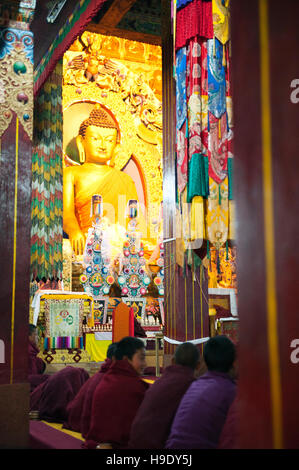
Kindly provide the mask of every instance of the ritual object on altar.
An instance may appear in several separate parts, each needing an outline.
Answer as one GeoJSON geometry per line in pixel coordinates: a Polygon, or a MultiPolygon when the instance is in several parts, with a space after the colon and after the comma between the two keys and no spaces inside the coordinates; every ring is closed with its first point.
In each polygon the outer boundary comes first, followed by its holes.
{"type": "Polygon", "coordinates": [[[91,211],[93,220],[91,229],[89,229],[84,252],[83,260],[86,267],[83,274],[79,277],[85,292],[97,297],[109,294],[110,288],[114,282],[114,278],[111,265],[111,257],[109,250],[109,246],[105,245],[104,232],[107,227],[102,215],[102,195],[93,195],[91,202],[91,211]]]}

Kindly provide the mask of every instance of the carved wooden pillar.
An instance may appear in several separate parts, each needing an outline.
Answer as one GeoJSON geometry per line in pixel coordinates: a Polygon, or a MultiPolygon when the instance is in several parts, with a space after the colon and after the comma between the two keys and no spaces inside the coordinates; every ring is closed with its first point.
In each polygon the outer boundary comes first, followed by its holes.
{"type": "Polygon", "coordinates": [[[27,382],[28,353],[29,292],[30,242],[31,167],[32,163],[33,99],[33,35],[28,28],[34,12],[35,0],[13,1],[1,1],[0,10],[0,104],[1,108],[0,119],[0,245],[1,261],[0,284],[0,341],[1,345],[0,370],[0,448],[25,448],[28,443],[28,428],[29,386],[27,382]]]}
{"type": "MultiPolygon", "coordinates": [[[[171,4],[170,0],[162,0],[162,62],[163,84],[163,214],[165,266],[165,295],[164,299],[165,315],[165,336],[179,342],[183,342],[209,336],[208,311],[208,279],[203,266],[197,267],[192,254],[193,262],[184,269],[177,263],[176,250],[177,237],[182,237],[176,231],[176,151],[175,147],[176,131],[176,99],[175,95],[176,85],[173,70],[174,45],[172,31],[171,4]]],[[[176,345],[165,341],[165,365],[167,365],[174,352],[176,345]]]]}
{"type": "MultiPolygon", "coordinates": [[[[168,0],[162,0],[162,69],[163,91],[163,220],[164,240],[170,240],[165,242],[165,246],[164,250],[165,256],[164,266],[165,276],[165,295],[164,299],[165,317],[165,336],[173,338],[175,333],[175,238],[174,228],[176,195],[175,188],[176,183],[175,180],[175,82],[173,76],[173,38],[171,32],[171,2],[168,0]]],[[[172,354],[174,348],[165,342],[165,354],[172,354]]]]}

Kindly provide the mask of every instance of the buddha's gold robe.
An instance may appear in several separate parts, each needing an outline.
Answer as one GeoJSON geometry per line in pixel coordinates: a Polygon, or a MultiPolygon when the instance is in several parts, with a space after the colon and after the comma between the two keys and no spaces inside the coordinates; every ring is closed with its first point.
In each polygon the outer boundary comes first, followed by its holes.
{"type": "MultiPolygon", "coordinates": [[[[68,206],[73,207],[77,221],[83,234],[86,236],[90,227],[92,226],[91,202],[93,194],[98,194],[102,196],[103,204],[103,214],[108,220],[110,224],[118,224],[126,228],[128,220],[127,217],[127,204],[130,198],[138,200],[135,184],[130,176],[124,172],[106,165],[101,165],[90,163],[86,163],[80,166],[75,166],[64,168],[64,192],[69,192],[64,198],[64,211],[68,210],[68,206]]],[[[139,210],[138,225],[138,229],[142,234],[143,239],[147,239],[147,232],[145,219],[139,210]]],[[[64,218],[67,219],[67,214],[64,212],[64,218]]],[[[66,226],[64,231],[68,232],[66,226]]]]}

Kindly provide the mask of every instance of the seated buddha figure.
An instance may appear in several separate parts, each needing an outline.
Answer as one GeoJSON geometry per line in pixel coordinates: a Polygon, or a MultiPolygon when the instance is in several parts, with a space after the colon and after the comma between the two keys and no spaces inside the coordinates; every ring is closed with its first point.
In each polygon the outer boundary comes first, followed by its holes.
{"type": "Polygon", "coordinates": [[[88,229],[92,226],[91,201],[94,194],[102,195],[103,205],[103,215],[111,226],[120,227],[124,225],[123,208],[130,199],[137,199],[137,193],[135,185],[131,177],[122,171],[115,168],[113,162],[114,152],[119,140],[119,130],[113,118],[107,110],[99,105],[95,105],[87,120],[82,122],[76,141],[82,165],[71,166],[64,168],[63,181],[63,229],[68,234],[74,253],[79,256],[83,254],[88,229]]]}

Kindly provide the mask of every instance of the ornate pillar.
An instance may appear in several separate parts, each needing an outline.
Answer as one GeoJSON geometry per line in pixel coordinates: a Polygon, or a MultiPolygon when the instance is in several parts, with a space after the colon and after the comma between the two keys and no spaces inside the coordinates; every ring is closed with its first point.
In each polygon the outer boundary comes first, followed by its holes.
{"type": "MultiPolygon", "coordinates": [[[[174,231],[175,211],[175,149],[174,144],[175,114],[175,86],[172,67],[173,49],[173,38],[171,32],[171,2],[167,0],[162,0],[162,54],[163,106],[163,226],[164,240],[169,240],[164,243],[164,249],[165,293],[164,298],[165,320],[165,335],[172,338],[174,333],[175,309],[175,235],[174,231]]],[[[167,355],[172,353],[174,349],[165,342],[165,354],[167,355]]]]}
{"type": "Polygon", "coordinates": [[[28,354],[29,293],[30,239],[31,170],[32,162],[33,100],[33,35],[28,28],[33,17],[35,6],[35,0],[12,1],[4,0],[0,6],[0,144],[0,251],[1,255],[0,292],[0,421],[0,448],[25,448],[28,443],[28,428],[29,386],[27,382],[28,354]]]}
{"type": "MultiPolygon", "coordinates": [[[[171,5],[170,0],[162,0],[162,52],[163,94],[163,217],[165,265],[165,293],[164,297],[165,319],[165,328],[164,335],[170,339],[180,342],[188,341],[209,336],[208,303],[208,280],[207,273],[202,265],[197,267],[199,258],[192,249],[188,251],[191,258],[188,264],[181,261],[181,252],[180,248],[181,236],[176,230],[176,213],[177,209],[176,198],[176,153],[175,144],[176,122],[176,86],[173,71],[174,44],[171,5]],[[185,269],[181,266],[185,264],[185,269]]],[[[175,343],[165,342],[165,365],[167,365],[175,350],[175,343]]],[[[202,352],[202,345],[199,350],[202,352]]]]}

